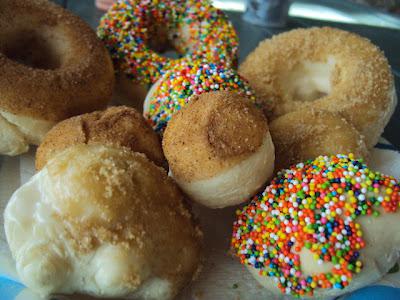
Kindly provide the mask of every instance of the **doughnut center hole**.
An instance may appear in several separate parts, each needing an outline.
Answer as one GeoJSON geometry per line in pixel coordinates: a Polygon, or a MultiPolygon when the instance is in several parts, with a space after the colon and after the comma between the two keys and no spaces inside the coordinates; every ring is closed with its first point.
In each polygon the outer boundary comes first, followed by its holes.
{"type": "Polygon", "coordinates": [[[48,69],[52,70],[57,69],[61,66],[60,56],[55,46],[53,37],[48,34],[44,31],[40,33],[37,30],[25,29],[16,32],[9,36],[6,44],[3,50],[4,54],[10,59],[24,65],[38,69],[48,69]]]}
{"type": "Polygon", "coordinates": [[[148,44],[151,50],[155,51],[158,54],[165,57],[176,59],[180,56],[179,55],[175,42],[179,39],[178,34],[169,32],[169,29],[165,26],[157,25],[159,26],[153,26],[149,28],[149,35],[148,44]]]}
{"type": "Polygon", "coordinates": [[[332,74],[335,67],[335,63],[334,59],[330,57],[326,62],[319,62],[305,61],[298,64],[284,77],[284,85],[292,99],[296,101],[314,101],[330,94],[332,89],[332,74]]]}

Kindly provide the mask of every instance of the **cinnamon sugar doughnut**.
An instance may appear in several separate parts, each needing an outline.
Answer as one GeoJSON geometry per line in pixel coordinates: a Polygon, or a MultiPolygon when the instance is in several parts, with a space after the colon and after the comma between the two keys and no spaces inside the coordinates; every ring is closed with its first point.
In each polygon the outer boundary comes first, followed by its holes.
{"type": "Polygon", "coordinates": [[[293,164],[302,162],[316,157],[322,155],[334,155],[340,153],[352,153],[358,158],[368,159],[368,150],[365,143],[364,138],[350,123],[338,114],[326,111],[302,110],[293,112],[289,113],[277,118],[269,124],[270,130],[276,153],[275,170],[277,171],[283,168],[287,168],[293,164]]]}
{"type": "Polygon", "coordinates": [[[133,152],[125,148],[116,148],[108,146],[78,144],[56,154],[41,171],[37,173],[14,193],[5,210],[5,229],[7,240],[16,263],[16,271],[25,285],[46,299],[55,294],[85,294],[100,298],[171,300],[192,280],[199,270],[201,261],[202,234],[185,202],[185,197],[164,169],[156,166],[142,154],[133,152]]]}
{"type": "Polygon", "coordinates": [[[328,27],[322,28],[298,29],[275,36],[271,39],[265,40],[249,55],[240,67],[240,73],[249,80],[259,97],[265,101],[265,109],[268,116],[273,119],[292,111],[303,109],[322,109],[340,114],[353,124],[361,134],[365,136],[366,143],[369,148],[375,145],[394,110],[396,102],[393,77],[387,60],[381,50],[366,39],[352,33],[328,27]]]}
{"type": "Polygon", "coordinates": [[[45,0],[2,0],[0,4],[0,71],[2,75],[0,79],[0,123],[7,125],[0,127],[0,154],[14,155],[27,151],[29,144],[39,144],[45,133],[57,122],[72,116],[105,107],[111,97],[114,81],[113,66],[107,51],[91,28],[78,17],[57,5],[45,0]]]}
{"type": "Polygon", "coordinates": [[[196,201],[211,208],[220,208],[244,202],[261,187],[272,176],[274,161],[274,148],[266,120],[261,110],[257,108],[244,97],[232,91],[219,91],[193,96],[191,102],[174,115],[166,128],[163,139],[163,150],[170,167],[170,174],[186,194],[196,201]]]}
{"type": "Polygon", "coordinates": [[[67,148],[76,144],[100,144],[127,148],[135,152],[143,153],[152,161],[157,165],[166,168],[166,162],[163,154],[159,137],[147,123],[141,114],[132,108],[121,106],[119,107],[111,107],[104,111],[99,111],[74,117],[61,122],[54,127],[48,132],[36,153],[36,169],[40,171],[53,156],[67,148]]]}

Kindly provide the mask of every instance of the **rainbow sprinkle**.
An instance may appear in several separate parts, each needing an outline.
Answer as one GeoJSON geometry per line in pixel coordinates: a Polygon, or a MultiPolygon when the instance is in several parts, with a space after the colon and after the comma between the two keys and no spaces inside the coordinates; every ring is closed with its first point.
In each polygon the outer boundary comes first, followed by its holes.
{"type": "Polygon", "coordinates": [[[237,66],[238,38],[232,25],[224,13],[213,7],[209,1],[183,0],[169,0],[165,1],[151,0],[125,0],[116,2],[108,12],[102,17],[98,30],[98,35],[104,42],[110,53],[115,65],[136,83],[147,84],[155,83],[164,72],[184,60],[204,59],[211,62],[216,62],[228,65],[237,66]],[[151,43],[166,45],[171,44],[182,58],[178,59],[172,59],[160,55],[149,47],[151,43]]]}
{"type": "Polygon", "coordinates": [[[255,96],[252,90],[244,79],[233,69],[211,63],[202,63],[201,61],[190,62],[184,62],[169,71],[163,76],[149,101],[148,111],[145,111],[145,117],[156,132],[162,133],[174,113],[178,111],[189,102],[192,96],[213,91],[224,90],[236,91],[248,97],[251,101],[256,102],[255,96]]]}
{"type": "Polygon", "coordinates": [[[262,194],[255,196],[250,204],[237,213],[237,220],[234,224],[231,246],[243,264],[249,265],[259,270],[260,275],[274,277],[281,292],[299,297],[312,294],[315,288],[331,288],[344,289],[350,282],[354,274],[359,273],[363,266],[359,258],[361,249],[365,246],[362,229],[356,221],[358,216],[367,215],[379,216],[379,211],[374,209],[381,206],[387,214],[395,212],[400,207],[400,186],[394,178],[369,170],[361,160],[357,160],[351,155],[323,156],[298,164],[290,169],[281,171],[262,194]],[[331,262],[334,266],[331,272],[310,276],[303,275],[298,253],[304,247],[312,251],[318,263],[331,262]]]}

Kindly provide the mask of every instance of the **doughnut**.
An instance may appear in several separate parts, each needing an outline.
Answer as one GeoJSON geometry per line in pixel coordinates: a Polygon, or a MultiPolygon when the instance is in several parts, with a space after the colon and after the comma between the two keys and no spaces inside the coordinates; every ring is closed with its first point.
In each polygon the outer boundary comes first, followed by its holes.
{"type": "Polygon", "coordinates": [[[192,96],[222,90],[234,91],[247,97],[251,101],[256,103],[256,98],[251,88],[243,78],[235,71],[222,65],[211,63],[206,63],[199,61],[194,62],[184,62],[172,69],[166,72],[158,82],[152,86],[144,102],[143,110],[143,114],[156,132],[161,133],[165,130],[165,128],[171,117],[191,100],[192,96]]]}
{"type": "Polygon", "coordinates": [[[47,131],[58,122],[71,116],[103,108],[111,98],[114,82],[113,66],[107,51],[91,28],[78,17],[59,6],[48,1],[40,0],[29,1],[25,0],[5,0],[0,2],[0,71],[2,75],[0,79],[0,90],[1,94],[0,105],[0,154],[15,155],[28,151],[30,144],[38,145],[47,131]]]}
{"type": "Polygon", "coordinates": [[[166,163],[161,146],[159,137],[146,122],[141,114],[132,108],[122,106],[118,107],[111,107],[103,111],[99,111],[74,117],[63,121],[58,124],[49,131],[41,144],[37,149],[35,162],[37,170],[41,170],[51,158],[68,147],[78,144],[99,144],[117,147],[125,147],[135,152],[143,153],[153,162],[157,165],[166,168],[166,163]]]}
{"type": "Polygon", "coordinates": [[[163,169],[150,162],[143,154],[108,146],[78,144],[70,147],[60,152],[49,161],[46,166],[13,194],[5,210],[5,228],[7,240],[11,250],[19,277],[26,286],[44,298],[54,294],[85,294],[100,298],[159,299],[171,299],[198,273],[201,256],[202,235],[185,203],[185,197],[163,169]]]}
{"type": "Polygon", "coordinates": [[[169,164],[170,174],[185,193],[193,200],[211,208],[221,208],[241,203],[258,191],[272,175],[274,164],[274,148],[269,131],[267,121],[261,110],[237,93],[229,91],[219,91],[193,96],[189,104],[176,113],[169,123],[164,134],[162,144],[165,156],[169,164]]]}
{"type": "Polygon", "coordinates": [[[278,173],[264,192],[255,196],[250,204],[237,211],[237,219],[234,224],[231,246],[234,252],[259,283],[275,294],[282,293],[302,298],[332,299],[343,294],[373,283],[383,277],[399,259],[400,251],[400,234],[398,230],[400,223],[399,203],[400,199],[400,187],[396,179],[371,170],[360,160],[355,159],[353,154],[322,156],[293,166],[278,173]]]}
{"type": "Polygon", "coordinates": [[[126,80],[122,80],[123,89],[129,92],[128,97],[134,97],[131,102],[138,101],[142,104],[144,98],[140,97],[149,86],[157,81],[162,74],[172,67],[184,61],[189,60],[203,59],[207,61],[236,66],[238,50],[238,38],[232,25],[225,14],[220,10],[213,7],[210,1],[180,0],[169,0],[165,1],[151,0],[123,0],[114,4],[101,20],[98,29],[98,35],[103,41],[112,56],[117,72],[124,74],[132,84],[130,89],[126,87],[126,80]],[[180,58],[169,58],[159,54],[171,49],[175,50],[180,58]],[[138,95],[134,94],[137,89],[138,95]]]}
{"type": "Polygon", "coordinates": [[[298,29],[275,36],[262,42],[244,61],[239,70],[242,75],[247,78],[257,94],[264,102],[264,108],[270,121],[289,112],[305,109],[325,110],[341,114],[345,118],[364,136],[368,147],[372,148],[377,142],[392,114],[397,102],[394,86],[394,82],[390,67],[382,51],[368,40],[355,34],[332,28],[325,27],[321,28],[298,29]]]}
{"type": "Polygon", "coordinates": [[[269,126],[276,153],[275,170],[278,171],[283,168],[287,168],[294,164],[309,160],[321,155],[333,155],[339,153],[353,153],[356,157],[366,159],[369,157],[369,152],[366,146],[363,136],[345,119],[338,114],[326,111],[300,110],[283,115],[272,121],[269,126]]]}

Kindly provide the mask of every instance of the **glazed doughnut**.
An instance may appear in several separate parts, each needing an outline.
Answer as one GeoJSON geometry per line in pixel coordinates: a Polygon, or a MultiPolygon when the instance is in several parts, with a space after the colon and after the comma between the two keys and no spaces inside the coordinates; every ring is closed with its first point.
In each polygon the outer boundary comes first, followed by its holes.
{"type": "Polygon", "coordinates": [[[298,29],[278,35],[261,43],[245,60],[240,69],[240,73],[247,78],[258,96],[265,101],[265,110],[270,120],[287,113],[301,109],[309,109],[326,110],[339,113],[355,126],[358,131],[365,137],[366,143],[369,148],[373,147],[377,142],[392,114],[396,105],[397,99],[395,93],[393,77],[387,60],[381,50],[366,39],[355,34],[332,28],[325,28],[298,29]]]}
{"type": "Polygon", "coordinates": [[[98,34],[110,52],[117,70],[125,75],[131,82],[131,89],[124,86],[127,82],[122,78],[121,83],[125,91],[130,91],[130,95],[139,99],[141,104],[144,99],[139,96],[135,96],[133,92],[137,90],[139,95],[143,95],[143,90],[147,90],[150,85],[156,82],[163,73],[172,67],[188,59],[203,59],[210,62],[216,62],[228,65],[236,65],[238,48],[238,38],[232,25],[223,12],[213,7],[209,1],[177,0],[160,1],[156,0],[123,0],[114,4],[101,20],[98,30],[98,34]],[[168,58],[159,54],[169,49],[175,50],[181,57],[177,59],[168,58]]]}
{"type": "Polygon", "coordinates": [[[351,124],[338,114],[326,111],[302,110],[289,113],[277,118],[269,124],[270,130],[276,153],[275,170],[277,171],[283,168],[287,168],[293,164],[302,162],[316,157],[322,155],[333,155],[339,153],[352,153],[359,158],[367,159],[369,155],[363,136],[351,124]]]}
{"type": "Polygon", "coordinates": [[[25,285],[46,299],[50,294],[86,294],[103,298],[156,299],[171,299],[197,274],[201,257],[201,232],[184,204],[184,196],[162,168],[157,167],[142,154],[125,149],[99,145],[79,144],[68,148],[58,154],[47,163],[45,167],[14,193],[5,210],[5,229],[8,243],[16,263],[17,274],[25,285]]]}
{"type": "Polygon", "coordinates": [[[212,208],[220,208],[244,202],[260,188],[272,176],[274,161],[274,148],[266,120],[261,110],[237,93],[229,91],[220,91],[211,93],[204,93],[198,96],[194,96],[189,104],[176,113],[167,126],[163,139],[163,149],[170,168],[170,174],[186,194],[199,203],[212,208]]]}
{"type": "Polygon", "coordinates": [[[237,72],[230,68],[212,63],[204,63],[199,60],[194,62],[183,62],[167,72],[161,77],[157,83],[152,86],[144,102],[143,113],[146,118],[156,132],[162,133],[172,116],[190,101],[192,96],[222,90],[227,90],[236,92],[244,96],[256,104],[256,98],[251,88],[248,84],[237,72]]]}
{"type": "Polygon", "coordinates": [[[394,178],[372,171],[360,160],[356,160],[353,155],[337,155],[332,157],[321,156],[278,173],[264,192],[254,197],[251,203],[237,212],[237,220],[234,224],[232,246],[234,252],[262,285],[277,294],[282,293],[303,298],[313,296],[319,299],[329,299],[373,283],[382,278],[397,261],[400,253],[400,234],[398,230],[400,223],[399,203],[400,199],[400,186],[394,178]]]}
{"type": "Polygon", "coordinates": [[[119,107],[111,107],[104,111],[99,111],[74,117],[61,122],[54,127],[48,132],[36,153],[36,158],[35,162],[37,171],[42,169],[50,159],[58,153],[66,148],[76,144],[99,144],[120,147],[125,147],[135,152],[143,153],[153,162],[157,165],[166,168],[166,162],[163,154],[159,137],[146,122],[141,114],[132,108],[121,106],[119,107]]]}
{"type": "Polygon", "coordinates": [[[55,124],[59,121],[75,115],[91,111],[105,107],[111,96],[114,83],[114,78],[112,62],[105,48],[91,28],[78,17],[59,6],[45,0],[5,0],[0,2],[0,71],[2,75],[0,79],[0,89],[1,93],[0,106],[0,154],[16,155],[27,151],[30,144],[39,144],[45,133],[55,124]]]}

